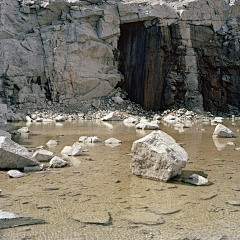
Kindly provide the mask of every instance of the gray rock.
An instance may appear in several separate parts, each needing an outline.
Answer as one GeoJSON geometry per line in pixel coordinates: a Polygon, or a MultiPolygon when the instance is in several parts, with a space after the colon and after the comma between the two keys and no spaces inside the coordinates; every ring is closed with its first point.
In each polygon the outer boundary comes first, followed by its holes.
{"type": "Polygon", "coordinates": [[[38,161],[43,162],[49,162],[54,156],[53,152],[46,150],[45,150],[40,149],[36,151],[33,155],[38,161]]]}
{"type": "Polygon", "coordinates": [[[11,134],[9,132],[2,130],[0,130],[0,137],[5,137],[11,140],[11,134]]]}
{"type": "Polygon", "coordinates": [[[24,173],[23,173],[18,170],[10,170],[6,173],[10,176],[8,177],[15,178],[20,178],[28,175],[24,173]]]}
{"type": "Polygon", "coordinates": [[[31,218],[32,217],[27,217],[12,213],[0,210],[0,229],[4,229],[16,227],[21,226],[32,225],[37,224],[41,224],[45,223],[45,221],[41,219],[31,218]]]}
{"type": "Polygon", "coordinates": [[[134,142],[132,148],[132,154],[130,166],[133,174],[148,178],[157,179],[157,180],[166,181],[173,177],[181,174],[182,168],[186,166],[188,159],[188,155],[186,151],[178,144],[176,142],[172,137],[165,133],[159,130],[160,131],[154,131],[148,135],[134,142]]]}
{"type": "Polygon", "coordinates": [[[46,168],[44,164],[40,164],[42,165],[29,167],[24,167],[23,173],[24,172],[30,172],[41,171],[45,168],[46,168]]]}
{"type": "Polygon", "coordinates": [[[36,160],[36,158],[31,155],[26,148],[14,142],[10,139],[9,140],[9,136],[5,137],[4,136],[0,136],[0,169],[22,169],[27,166],[36,166],[40,164],[41,163],[36,160]]]}
{"type": "Polygon", "coordinates": [[[215,129],[213,135],[214,138],[231,138],[235,137],[235,133],[233,132],[228,128],[221,124],[218,124],[215,129]]]}
{"type": "Polygon", "coordinates": [[[227,203],[227,204],[235,206],[240,206],[240,202],[239,201],[229,200],[225,202],[227,203]]]}
{"type": "Polygon", "coordinates": [[[150,121],[152,122],[144,121],[146,122],[141,122],[134,127],[137,129],[152,130],[158,130],[159,128],[159,126],[156,121],[150,121]]]}
{"type": "Polygon", "coordinates": [[[56,156],[51,159],[49,167],[58,168],[59,168],[63,167],[67,165],[67,162],[61,158],[57,156],[56,156]]]}
{"type": "Polygon", "coordinates": [[[73,215],[72,218],[77,221],[84,222],[82,223],[99,224],[106,225],[110,223],[110,216],[108,212],[109,211],[83,211],[85,212],[80,212],[73,215]]]}

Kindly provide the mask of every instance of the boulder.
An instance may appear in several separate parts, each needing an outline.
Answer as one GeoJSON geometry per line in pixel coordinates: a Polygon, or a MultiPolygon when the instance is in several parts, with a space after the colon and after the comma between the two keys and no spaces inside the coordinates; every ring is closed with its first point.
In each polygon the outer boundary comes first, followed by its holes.
{"type": "Polygon", "coordinates": [[[57,168],[63,167],[68,164],[67,163],[67,162],[61,158],[57,156],[56,156],[52,158],[50,162],[50,166],[48,167],[57,168]]]}
{"type": "Polygon", "coordinates": [[[121,121],[122,120],[121,115],[114,112],[111,112],[102,118],[100,119],[103,121],[121,121]]]}
{"type": "Polygon", "coordinates": [[[88,137],[87,140],[86,138],[84,142],[89,143],[95,143],[102,142],[100,138],[96,136],[92,136],[94,137],[88,137]]]}
{"type": "Polygon", "coordinates": [[[4,229],[21,226],[37,224],[41,224],[45,223],[45,221],[41,219],[37,219],[35,218],[22,216],[12,213],[1,210],[0,211],[0,229],[4,229]]]}
{"type": "Polygon", "coordinates": [[[62,149],[61,154],[64,155],[68,155],[72,148],[72,146],[66,146],[62,149]]]}
{"type": "Polygon", "coordinates": [[[178,144],[176,142],[172,137],[160,130],[158,131],[154,131],[148,135],[138,140],[133,143],[132,148],[131,161],[130,166],[133,174],[144,177],[158,180],[166,182],[171,178],[175,176],[180,175],[183,167],[185,167],[188,160],[188,155],[186,151],[178,144]]]}
{"type": "Polygon", "coordinates": [[[11,134],[9,132],[2,130],[0,130],[0,137],[5,137],[11,140],[11,134]]]}
{"type": "Polygon", "coordinates": [[[34,158],[30,152],[24,147],[12,141],[9,137],[10,136],[0,136],[0,169],[22,169],[26,166],[36,166],[40,164],[41,163],[37,161],[35,157],[34,158]]]}
{"type": "Polygon", "coordinates": [[[43,162],[47,162],[51,160],[54,156],[53,152],[46,150],[44,150],[40,149],[36,151],[33,155],[38,161],[43,162]]]}
{"type": "Polygon", "coordinates": [[[137,129],[152,130],[158,130],[159,128],[159,126],[156,121],[150,121],[152,122],[144,121],[142,122],[141,122],[134,127],[137,129]]]}
{"type": "Polygon", "coordinates": [[[41,171],[45,168],[47,167],[43,164],[42,164],[38,166],[26,167],[25,166],[23,172],[30,172],[41,171]]]}
{"type": "Polygon", "coordinates": [[[230,129],[223,125],[219,123],[216,127],[214,131],[213,136],[215,138],[231,138],[235,137],[235,133],[230,130],[230,129]]]}

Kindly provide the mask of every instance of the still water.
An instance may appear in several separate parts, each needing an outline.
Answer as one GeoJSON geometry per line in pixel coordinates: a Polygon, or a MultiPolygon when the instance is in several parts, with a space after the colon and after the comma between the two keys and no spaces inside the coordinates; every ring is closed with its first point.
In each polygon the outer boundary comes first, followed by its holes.
{"type": "MultiPolygon", "coordinates": [[[[221,139],[217,142],[213,141],[212,136],[215,126],[199,121],[180,131],[170,126],[160,125],[160,129],[172,136],[189,153],[189,162],[182,172],[182,176],[188,176],[194,172],[206,177],[212,183],[207,186],[196,186],[181,182],[179,178],[166,183],[145,179],[132,175],[130,168],[131,152],[132,142],[150,133],[151,131],[136,130],[133,126],[126,126],[121,122],[81,121],[58,123],[33,123],[28,125],[30,133],[12,137],[13,140],[28,148],[34,148],[41,145],[46,146],[46,142],[52,139],[60,141],[58,146],[48,149],[57,156],[61,156],[60,151],[67,145],[71,145],[78,140],[80,136],[98,136],[104,142],[94,144],[83,145],[83,148],[89,150],[81,156],[69,158],[70,166],[59,169],[52,169],[40,172],[29,173],[26,177],[18,179],[10,179],[5,171],[0,171],[0,188],[3,192],[0,196],[0,209],[26,216],[44,219],[46,224],[26,226],[0,230],[0,239],[8,240],[17,239],[107,239],[212,239],[240,239],[240,206],[234,206],[227,203],[229,201],[240,201],[240,191],[236,191],[236,187],[240,187],[240,151],[234,150],[236,147],[240,147],[240,120],[236,120],[234,126],[230,120],[224,120],[223,124],[235,132],[237,137],[233,139],[221,139]],[[108,212],[110,219],[108,224],[85,224],[73,218],[77,214],[82,215],[87,212],[97,212],[99,211],[108,212]],[[120,146],[105,146],[104,141],[112,136],[122,141],[120,146]],[[43,189],[55,186],[58,190],[47,191],[43,189]],[[237,146],[229,146],[225,144],[230,141],[234,142],[237,146]]],[[[11,132],[26,125],[25,121],[0,127],[11,132]]]]}

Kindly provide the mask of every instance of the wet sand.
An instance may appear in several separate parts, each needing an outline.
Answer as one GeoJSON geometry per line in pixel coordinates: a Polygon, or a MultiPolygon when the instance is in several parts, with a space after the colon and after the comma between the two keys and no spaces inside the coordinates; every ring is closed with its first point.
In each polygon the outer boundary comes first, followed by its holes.
{"type": "MultiPolygon", "coordinates": [[[[134,239],[195,239],[240,239],[240,206],[227,205],[227,201],[240,201],[240,191],[233,190],[234,185],[240,187],[240,152],[233,149],[240,146],[240,133],[236,130],[240,128],[240,121],[236,120],[236,125],[232,125],[231,121],[224,120],[223,124],[235,132],[237,137],[233,139],[221,139],[217,149],[212,137],[215,126],[205,125],[201,120],[189,128],[185,128],[183,133],[168,126],[160,125],[160,129],[172,136],[189,153],[189,162],[182,172],[182,176],[188,176],[194,172],[206,177],[212,183],[208,186],[196,186],[181,182],[178,178],[166,183],[140,178],[131,174],[130,166],[132,142],[146,135],[152,131],[137,130],[133,127],[127,127],[122,122],[80,121],[60,123],[37,123],[29,125],[30,133],[17,137],[12,137],[15,141],[29,148],[45,145],[49,139],[59,140],[59,145],[49,149],[57,156],[61,156],[60,151],[67,145],[71,145],[78,140],[80,136],[98,136],[103,141],[113,136],[122,141],[122,145],[114,147],[105,146],[104,142],[82,146],[89,151],[80,156],[69,158],[70,166],[59,169],[52,169],[40,172],[29,173],[25,178],[11,179],[4,171],[0,171],[0,188],[3,192],[0,196],[0,209],[26,216],[44,219],[46,224],[26,226],[0,230],[0,239],[8,240],[17,239],[134,239]],[[108,211],[111,220],[107,225],[93,224],[86,224],[76,220],[72,217],[78,213],[82,216],[84,211],[108,211]],[[230,141],[235,142],[236,146],[225,146],[220,151],[220,146],[230,141]],[[49,187],[55,187],[59,190],[45,191],[49,187]]],[[[6,127],[12,131],[26,125],[23,121],[6,127]]]]}

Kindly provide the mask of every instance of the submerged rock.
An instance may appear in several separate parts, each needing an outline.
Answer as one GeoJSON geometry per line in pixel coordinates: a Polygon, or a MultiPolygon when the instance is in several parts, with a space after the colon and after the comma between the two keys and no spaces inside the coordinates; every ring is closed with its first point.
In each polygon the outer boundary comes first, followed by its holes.
{"type": "Polygon", "coordinates": [[[130,166],[133,174],[138,175],[143,177],[155,179],[163,181],[167,181],[171,178],[177,175],[180,175],[183,167],[185,167],[188,160],[188,155],[186,151],[178,144],[176,142],[172,137],[165,133],[160,130],[158,131],[154,131],[148,135],[134,142],[132,148],[132,155],[130,166]]]}
{"type": "Polygon", "coordinates": [[[110,223],[110,216],[108,212],[109,211],[83,211],[85,212],[80,212],[73,215],[72,218],[75,220],[85,223],[95,224],[99,224],[106,225],[110,223]]]}
{"type": "Polygon", "coordinates": [[[17,130],[17,131],[21,133],[28,133],[29,131],[28,127],[23,127],[17,130]]]}
{"type": "Polygon", "coordinates": [[[120,144],[121,142],[121,141],[115,138],[110,138],[106,140],[105,139],[105,144],[120,144]]]}
{"type": "Polygon", "coordinates": [[[235,137],[235,133],[233,132],[228,128],[221,124],[218,124],[215,129],[213,135],[214,138],[231,138],[235,137]]]}
{"type": "Polygon", "coordinates": [[[29,225],[37,224],[41,224],[45,223],[45,221],[41,219],[31,218],[33,217],[27,217],[19,215],[1,210],[0,211],[0,229],[3,229],[15,227],[29,225]]]}
{"type": "Polygon", "coordinates": [[[103,121],[121,121],[122,120],[121,115],[114,112],[111,112],[102,118],[100,119],[103,121]]]}

